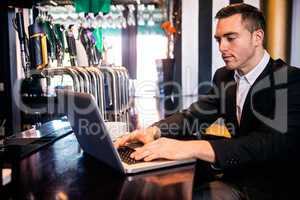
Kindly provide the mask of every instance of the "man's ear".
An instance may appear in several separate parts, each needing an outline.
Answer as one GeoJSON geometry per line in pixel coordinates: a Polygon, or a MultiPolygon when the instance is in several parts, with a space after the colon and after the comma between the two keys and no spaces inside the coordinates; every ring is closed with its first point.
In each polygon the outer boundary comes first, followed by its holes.
{"type": "Polygon", "coordinates": [[[264,36],[264,31],[261,29],[257,29],[259,30],[254,31],[253,35],[254,34],[255,45],[259,46],[263,46],[264,36]]]}

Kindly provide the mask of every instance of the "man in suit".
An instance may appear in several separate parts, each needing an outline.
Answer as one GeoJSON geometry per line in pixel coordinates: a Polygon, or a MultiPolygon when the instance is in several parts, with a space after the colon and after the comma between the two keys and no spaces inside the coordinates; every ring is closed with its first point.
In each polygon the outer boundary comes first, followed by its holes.
{"type": "Polygon", "coordinates": [[[281,60],[273,60],[264,48],[264,39],[265,21],[262,13],[255,7],[245,4],[233,4],[222,9],[216,14],[217,23],[215,38],[218,43],[221,54],[226,66],[217,70],[214,76],[212,87],[208,94],[200,97],[198,101],[192,104],[189,108],[160,121],[143,130],[136,130],[114,142],[117,147],[136,140],[145,143],[143,147],[137,149],[131,156],[138,160],[143,159],[147,161],[159,158],[176,159],[194,158],[209,162],[215,167],[229,172],[233,170],[238,177],[237,171],[245,172],[245,168],[249,174],[249,169],[257,169],[261,170],[266,166],[274,166],[280,163],[292,165],[298,161],[299,132],[300,128],[300,70],[288,65],[281,60]],[[202,124],[210,124],[220,117],[224,118],[226,126],[230,126],[231,138],[208,139],[183,141],[169,138],[163,136],[176,136],[192,134],[198,131],[202,124]]]}

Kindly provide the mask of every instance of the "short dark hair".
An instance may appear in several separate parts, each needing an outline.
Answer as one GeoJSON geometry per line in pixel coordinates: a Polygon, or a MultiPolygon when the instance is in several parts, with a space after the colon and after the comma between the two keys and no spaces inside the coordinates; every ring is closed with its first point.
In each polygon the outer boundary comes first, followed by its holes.
{"type": "Polygon", "coordinates": [[[253,32],[261,28],[264,32],[265,30],[265,18],[262,12],[257,8],[253,6],[247,4],[241,3],[235,3],[237,4],[232,4],[225,7],[218,11],[218,12],[215,17],[217,19],[221,19],[229,17],[236,14],[241,14],[242,20],[243,22],[247,21],[246,28],[251,32],[253,32]]]}

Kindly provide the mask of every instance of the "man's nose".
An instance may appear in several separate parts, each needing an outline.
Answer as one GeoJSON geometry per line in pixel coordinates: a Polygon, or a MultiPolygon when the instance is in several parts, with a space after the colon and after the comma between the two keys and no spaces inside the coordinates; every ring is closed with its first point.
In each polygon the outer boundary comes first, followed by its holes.
{"type": "Polygon", "coordinates": [[[226,51],[228,48],[228,46],[225,41],[220,41],[219,44],[219,51],[222,52],[226,51]]]}

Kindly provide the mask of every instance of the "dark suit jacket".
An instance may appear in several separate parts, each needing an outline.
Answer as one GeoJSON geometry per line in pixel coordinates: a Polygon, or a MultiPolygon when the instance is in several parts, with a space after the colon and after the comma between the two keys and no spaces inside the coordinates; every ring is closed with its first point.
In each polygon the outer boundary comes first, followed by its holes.
{"type": "Polygon", "coordinates": [[[289,66],[281,60],[276,60],[270,59],[269,63],[257,79],[250,89],[245,101],[239,127],[236,117],[236,85],[234,79],[234,71],[228,70],[224,67],[216,71],[213,80],[214,87],[211,88],[207,95],[200,96],[198,101],[194,103],[187,109],[171,116],[154,124],[159,127],[163,135],[178,135],[191,134],[196,131],[201,132],[203,127],[212,123],[219,117],[223,117],[232,135],[231,139],[222,138],[214,140],[209,140],[215,152],[216,158],[216,165],[224,169],[237,168],[260,164],[272,164],[298,161],[300,156],[298,155],[300,144],[300,70],[294,67],[289,66]]]}

